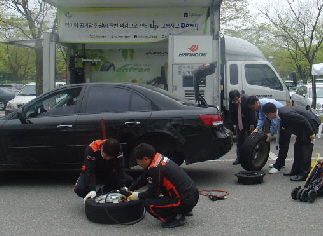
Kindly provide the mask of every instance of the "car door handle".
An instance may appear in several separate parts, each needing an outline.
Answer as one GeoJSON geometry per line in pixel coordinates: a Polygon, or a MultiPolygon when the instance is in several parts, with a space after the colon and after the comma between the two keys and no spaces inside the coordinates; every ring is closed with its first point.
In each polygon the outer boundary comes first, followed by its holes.
{"type": "Polygon", "coordinates": [[[64,125],[57,125],[57,129],[58,128],[64,131],[68,129],[73,127],[73,125],[68,125],[62,124],[64,125]]]}
{"type": "Polygon", "coordinates": [[[138,121],[127,121],[126,120],[125,125],[140,125],[140,122],[138,121]]]}

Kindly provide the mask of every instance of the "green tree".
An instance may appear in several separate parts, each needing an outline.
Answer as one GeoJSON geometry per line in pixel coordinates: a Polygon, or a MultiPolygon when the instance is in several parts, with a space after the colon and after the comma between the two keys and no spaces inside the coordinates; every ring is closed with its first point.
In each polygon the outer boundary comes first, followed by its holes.
{"type": "MultiPolygon", "coordinates": [[[[291,59],[294,61],[297,71],[302,78],[305,79],[310,76],[310,69],[316,58],[316,55],[321,47],[323,42],[323,17],[321,16],[323,12],[323,0],[309,0],[305,1],[299,0],[272,0],[262,7],[260,11],[269,21],[275,28],[276,36],[281,40],[281,44],[290,54],[291,59]]],[[[316,108],[316,88],[314,79],[312,82],[313,88],[313,102],[312,107],[316,108]]]]}
{"type": "MultiPolygon", "coordinates": [[[[54,17],[51,17],[51,13],[54,13],[54,8],[41,0],[0,0],[2,12],[0,19],[1,25],[5,25],[9,29],[15,32],[15,37],[20,40],[27,40],[25,39],[33,40],[35,44],[34,50],[35,56],[35,67],[36,89],[37,95],[41,94],[43,90],[43,85],[42,81],[43,75],[43,57],[42,40],[43,32],[50,31],[50,26],[49,28],[50,23],[54,17]]],[[[51,27],[53,29],[56,27],[51,27]]]]}

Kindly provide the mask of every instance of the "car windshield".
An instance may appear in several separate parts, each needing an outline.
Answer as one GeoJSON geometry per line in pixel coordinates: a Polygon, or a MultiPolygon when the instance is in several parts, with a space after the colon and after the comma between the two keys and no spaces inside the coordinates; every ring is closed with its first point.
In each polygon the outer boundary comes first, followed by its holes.
{"type": "MultiPolygon", "coordinates": [[[[323,98],[323,87],[316,87],[316,92],[317,98],[323,98]]],[[[312,98],[313,97],[312,88],[310,88],[309,91],[309,97],[312,98]]]]}
{"type": "Polygon", "coordinates": [[[22,88],[18,94],[18,95],[23,96],[36,96],[36,85],[32,84],[28,85],[26,85],[22,88]]]}

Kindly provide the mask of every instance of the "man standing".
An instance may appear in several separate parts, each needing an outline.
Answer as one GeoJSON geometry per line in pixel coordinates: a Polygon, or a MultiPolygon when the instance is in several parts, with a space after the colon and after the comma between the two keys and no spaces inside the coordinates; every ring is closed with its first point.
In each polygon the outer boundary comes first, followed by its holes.
{"type": "Polygon", "coordinates": [[[235,165],[240,164],[240,150],[242,145],[244,141],[250,134],[255,128],[256,120],[257,116],[255,111],[248,107],[247,100],[249,96],[244,94],[242,96],[238,90],[231,90],[229,93],[230,103],[230,107],[229,107],[231,119],[232,124],[235,132],[236,132],[237,139],[236,160],[232,163],[235,165]]]}
{"type": "Polygon", "coordinates": [[[265,114],[268,119],[280,119],[282,129],[283,127],[286,131],[296,135],[296,141],[294,145],[294,162],[291,171],[286,176],[290,176],[297,175],[289,180],[293,181],[305,181],[310,171],[311,162],[311,158],[313,150],[313,145],[312,140],[315,139],[315,135],[321,122],[319,118],[314,114],[310,111],[305,109],[306,108],[291,106],[284,106],[277,109],[273,103],[268,103],[263,106],[262,110],[265,114]]]}
{"type": "MultiPolygon", "coordinates": [[[[277,130],[279,128],[277,137],[278,141],[277,143],[279,148],[278,158],[277,158],[275,163],[269,165],[270,169],[269,174],[274,174],[279,173],[281,168],[285,165],[285,161],[287,157],[291,135],[286,129],[282,129],[277,118],[271,120],[270,131],[267,135],[267,142],[271,142],[270,141],[277,130]]],[[[262,112],[262,107],[269,102],[274,104],[278,108],[284,107],[282,106],[284,105],[274,99],[263,98],[259,99],[253,96],[250,96],[247,101],[248,107],[258,112],[258,120],[256,128],[253,132],[257,132],[262,128],[266,121],[266,117],[263,111],[262,112]]]]}

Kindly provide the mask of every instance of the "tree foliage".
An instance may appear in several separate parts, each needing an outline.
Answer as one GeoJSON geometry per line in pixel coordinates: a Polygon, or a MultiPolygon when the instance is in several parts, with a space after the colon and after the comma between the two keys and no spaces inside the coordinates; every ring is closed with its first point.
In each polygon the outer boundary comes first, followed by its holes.
{"type": "Polygon", "coordinates": [[[282,46],[290,53],[291,57],[294,61],[299,73],[302,78],[306,77],[310,75],[310,68],[316,58],[316,54],[320,48],[323,42],[323,0],[309,0],[305,1],[297,0],[281,0],[276,2],[271,1],[260,10],[263,15],[270,21],[275,29],[275,35],[279,40],[282,46]],[[301,63],[304,59],[308,62],[307,68],[301,68],[301,63]]]}
{"type": "Polygon", "coordinates": [[[8,38],[8,40],[26,40],[24,39],[34,40],[35,45],[34,49],[35,59],[35,69],[36,87],[36,91],[38,95],[42,93],[42,89],[43,65],[43,59],[42,40],[43,32],[47,31],[51,28],[49,27],[52,17],[49,15],[54,12],[53,7],[46,3],[41,0],[1,0],[0,2],[2,7],[0,20],[0,24],[6,27],[10,31],[15,33],[11,34],[16,38],[8,38]]]}
{"type": "MultiPolygon", "coordinates": [[[[275,28],[276,32],[275,36],[281,40],[283,46],[289,53],[301,78],[305,78],[310,77],[310,70],[312,65],[315,61],[317,53],[321,47],[323,42],[323,0],[309,0],[305,1],[299,0],[281,0],[277,1],[271,0],[259,11],[270,21],[275,28]]],[[[313,97],[314,97],[312,106],[316,107],[316,94],[315,83],[313,79],[312,86],[313,84],[313,97]]]]}

